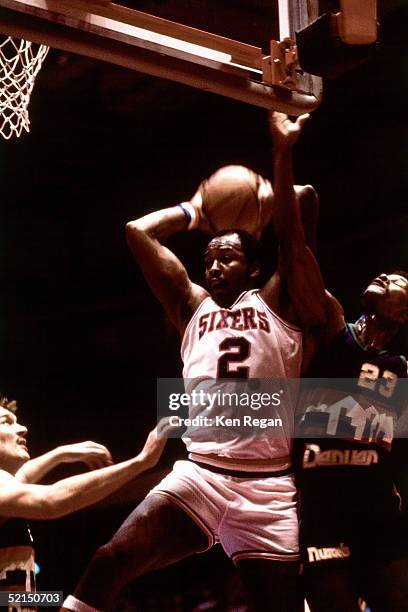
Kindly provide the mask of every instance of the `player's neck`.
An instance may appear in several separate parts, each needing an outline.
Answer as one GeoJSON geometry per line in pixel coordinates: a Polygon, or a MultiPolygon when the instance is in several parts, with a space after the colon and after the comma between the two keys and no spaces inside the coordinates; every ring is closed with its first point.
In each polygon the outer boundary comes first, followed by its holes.
{"type": "Polygon", "coordinates": [[[249,289],[243,288],[232,292],[229,291],[225,293],[219,293],[215,295],[211,295],[212,299],[216,302],[216,304],[222,308],[229,309],[233,307],[235,303],[244,291],[246,291],[249,289]]]}
{"type": "Polygon", "coordinates": [[[373,349],[382,350],[387,348],[397,331],[398,327],[395,323],[381,319],[375,314],[364,314],[355,322],[355,329],[360,342],[364,347],[373,349]]]}
{"type": "Polygon", "coordinates": [[[5,458],[3,457],[1,461],[0,469],[5,471],[14,476],[22,466],[25,462],[26,461],[17,460],[13,458],[5,458]]]}

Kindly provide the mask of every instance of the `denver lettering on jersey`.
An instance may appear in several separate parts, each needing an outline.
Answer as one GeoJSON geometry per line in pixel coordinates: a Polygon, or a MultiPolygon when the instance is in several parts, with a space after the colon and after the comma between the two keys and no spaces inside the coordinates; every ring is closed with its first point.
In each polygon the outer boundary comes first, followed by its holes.
{"type": "Polygon", "coordinates": [[[322,451],[319,445],[315,444],[306,444],[306,448],[303,459],[303,468],[310,468],[326,466],[342,466],[346,465],[365,466],[369,466],[373,464],[377,464],[379,459],[378,452],[374,449],[365,450],[347,449],[330,449],[322,451]]]}
{"type": "Polygon", "coordinates": [[[270,334],[270,328],[265,311],[259,310],[252,307],[243,307],[232,311],[221,309],[204,314],[199,319],[199,340],[206,334],[215,330],[226,329],[230,329],[239,331],[243,331],[251,329],[258,329],[270,334]]]}

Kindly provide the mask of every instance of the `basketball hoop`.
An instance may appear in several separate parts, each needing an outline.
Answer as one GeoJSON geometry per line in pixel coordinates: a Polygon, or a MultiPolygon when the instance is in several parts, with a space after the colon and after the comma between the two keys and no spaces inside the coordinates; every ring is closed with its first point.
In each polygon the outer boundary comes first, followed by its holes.
{"type": "Polygon", "coordinates": [[[35,80],[49,49],[46,45],[38,45],[25,40],[8,36],[0,44],[0,134],[7,140],[14,136],[19,137],[23,129],[29,132],[29,120],[28,107],[35,80]]]}

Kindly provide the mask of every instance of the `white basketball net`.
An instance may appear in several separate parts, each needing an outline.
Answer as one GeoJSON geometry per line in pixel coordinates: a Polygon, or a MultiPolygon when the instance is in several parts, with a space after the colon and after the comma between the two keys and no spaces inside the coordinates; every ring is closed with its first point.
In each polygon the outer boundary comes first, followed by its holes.
{"type": "Polygon", "coordinates": [[[29,133],[29,120],[28,107],[32,91],[35,83],[35,79],[48,52],[49,47],[45,45],[36,45],[28,41],[11,37],[7,37],[0,45],[0,133],[6,139],[10,139],[13,135],[19,137],[24,129],[29,133]]]}

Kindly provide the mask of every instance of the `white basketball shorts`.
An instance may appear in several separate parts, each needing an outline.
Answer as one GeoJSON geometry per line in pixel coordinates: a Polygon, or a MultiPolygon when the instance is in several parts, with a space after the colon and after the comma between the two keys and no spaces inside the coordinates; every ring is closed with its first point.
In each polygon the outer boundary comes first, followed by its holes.
{"type": "Polygon", "coordinates": [[[166,496],[184,510],[200,527],[207,535],[210,549],[215,543],[220,543],[234,563],[245,558],[266,558],[279,561],[295,561],[299,559],[296,491],[293,475],[273,476],[254,478],[232,476],[213,472],[192,462],[193,461],[176,461],[171,473],[166,476],[150,493],[166,496]]]}

